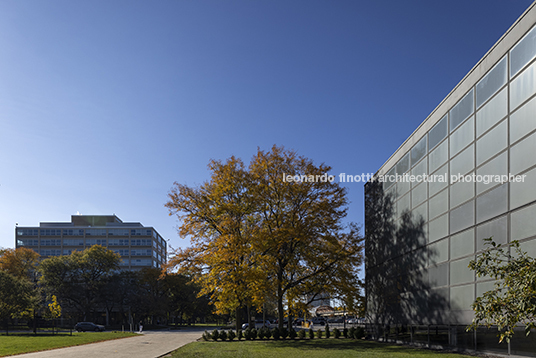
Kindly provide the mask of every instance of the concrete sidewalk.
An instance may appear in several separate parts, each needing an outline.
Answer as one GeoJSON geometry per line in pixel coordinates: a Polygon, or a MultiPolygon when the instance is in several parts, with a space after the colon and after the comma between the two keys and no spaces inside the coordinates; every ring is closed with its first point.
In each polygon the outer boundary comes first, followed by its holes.
{"type": "Polygon", "coordinates": [[[77,346],[24,354],[13,356],[19,358],[106,358],[110,357],[117,358],[155,358],[160,357],[184,345],[194,341],[201,337],[203,330],[195,329],[187,329],[178,331],[148,331],[136,337],[125,338],[77,346]]]}

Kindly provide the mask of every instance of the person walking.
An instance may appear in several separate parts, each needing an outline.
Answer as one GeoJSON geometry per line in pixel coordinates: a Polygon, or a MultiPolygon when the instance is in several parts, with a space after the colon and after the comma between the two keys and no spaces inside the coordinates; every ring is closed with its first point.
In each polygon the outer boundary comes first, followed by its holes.
{"type": "Polygon", "coordinates": [[[140,319],[139,326],[139,333],[142,333],[143,329],[143,323],[140,319]]]}

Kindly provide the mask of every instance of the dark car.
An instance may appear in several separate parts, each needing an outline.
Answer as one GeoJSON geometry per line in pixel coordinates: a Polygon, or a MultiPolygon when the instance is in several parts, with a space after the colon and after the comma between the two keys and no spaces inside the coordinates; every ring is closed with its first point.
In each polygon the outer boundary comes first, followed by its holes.
{"type": "Polygon", "coordinates": [[[95,324],[91,322],[78,322],[73,328],[79,332],[92,331],[96,331],[96,332],[105,330],[105,326],[95,324]]]}

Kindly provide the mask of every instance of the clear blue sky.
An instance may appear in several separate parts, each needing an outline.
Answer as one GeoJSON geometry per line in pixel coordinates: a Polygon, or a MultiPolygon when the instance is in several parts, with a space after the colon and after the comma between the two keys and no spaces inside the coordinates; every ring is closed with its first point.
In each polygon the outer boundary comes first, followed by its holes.
{"type": "MultiPolygon", "coordinates": [[[[125,221],[138,221],[155,228],[175,247],[188,245],[176,235],[176,221],[163,206],[174,181],[196,186],[210,177],[206,167],[210,159],[225,159],[233,154],[248,162],[258,148],[268,150],[273,144],[282,145],[316,161],[333,166],[332,174],[375,172],[528,7],[531,0],[478,0],[432,1],[428,0],[276,1],[166,0],[156,1],[99,1],[1,0],[0,11],[0,247],[14,247],[14,225],[35,226],[41,221],[69,221],[72,214],[115,214],[125,221]]],[[[363,223],[363,185],[347,184],[351,203],[348,220],[363,223]]]]}

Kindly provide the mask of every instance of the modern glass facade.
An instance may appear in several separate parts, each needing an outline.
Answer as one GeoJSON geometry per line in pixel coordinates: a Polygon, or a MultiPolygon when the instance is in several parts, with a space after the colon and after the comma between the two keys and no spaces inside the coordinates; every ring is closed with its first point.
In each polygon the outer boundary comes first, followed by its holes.
{"type": "MultiPolygon", "coordinates": [[[[471,323],[473,316],[471,305],[476,297],[493,287],[494,282],[487,278],[477,278],[467,265],[484,247],[483,239],[491,237],[497,242],[506,243],[519,239],[523,251],[536,256],[536,124],[536,11],[534,3],[524,14],[379,170],[372,181],[365,186],[366,204],[366,257],[367,313],[377,323],[420,325],[463,325],[471,323]]],[[[513,346],[503,345],[499,350],[515,351],[513,346]]],[[[529,355],[523,347],[517,354],[529,355]]],[[[471,341],[470,345],[478,346],[477,342],[471,341]]]]}
{"type": "Polygon", "coordinates": [[[122,260],[120,264],[122,269],[140,269],[144,267],[160,267],[166,262],[167,252],[167,243],[153,227],[145,227],[139,223],[124,223],[114,215],[108,216],[97,216],[73,215],[70,223],[40,223],[40,227],[16,227],[16,247],[27,247],[37,252],[44,258],[51,256],[69,255],[74,251],[81,251],[93,245],[102,245],[121,255],[122,260]]]}

